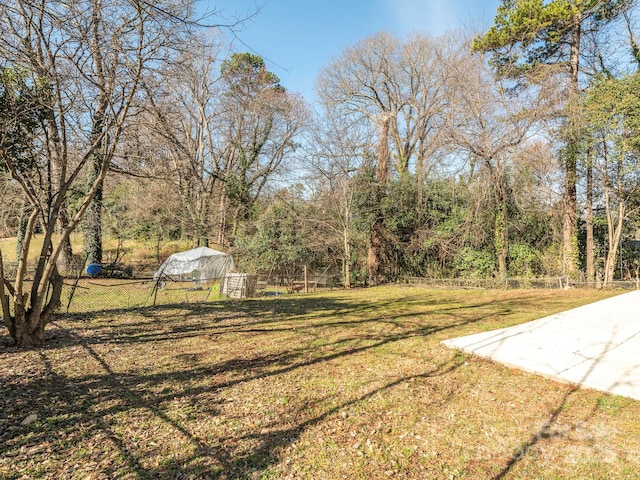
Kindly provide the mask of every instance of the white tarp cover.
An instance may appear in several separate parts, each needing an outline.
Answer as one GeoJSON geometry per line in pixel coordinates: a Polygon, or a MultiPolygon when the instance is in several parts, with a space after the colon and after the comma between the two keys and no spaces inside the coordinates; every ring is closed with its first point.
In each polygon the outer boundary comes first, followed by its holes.
{"type": "Polygon", "coordinates": [[[226,272],[233,271],[235,267],[232,256],[216,250],[206,247],[199,247],[197,248],[172,254],[165,261],[154,274],[154,280],[162,276],[181,276],[189,274],[195,271],[199,272],[199,278],[201,281],[223,277],[226,272]]]}

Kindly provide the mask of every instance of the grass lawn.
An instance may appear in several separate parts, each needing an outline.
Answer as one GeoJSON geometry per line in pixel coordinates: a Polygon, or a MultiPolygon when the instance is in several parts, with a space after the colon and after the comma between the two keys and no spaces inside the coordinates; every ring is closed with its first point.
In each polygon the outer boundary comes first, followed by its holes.
{"type": "Polygon", "coordinates": [[[21,351],[9,346],[8,336],[0,336],[0,478],[114,479],[119,478],[379,479],[384,478],[441,479],[640,479],[640,402],[565,385],[452,350],[441,345],[441,340],[480,331],[509,326],[609,296],[612,292],[574,290],[540,291],[432,290],[420,288],[383,287],[369,289],[175,306],[61,316],[48,330],[49,342],[44,348],[21,351]]]}

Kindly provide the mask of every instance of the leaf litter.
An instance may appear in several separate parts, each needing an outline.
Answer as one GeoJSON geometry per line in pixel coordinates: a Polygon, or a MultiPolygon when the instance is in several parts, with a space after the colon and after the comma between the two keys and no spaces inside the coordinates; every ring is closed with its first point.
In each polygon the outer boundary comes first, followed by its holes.
{"type": "Polygon", "coordinates": [[[158,308],[58,317],[47,333],[49,342],[42,349],[18,350],[10,346],[7,337],[0,337],[0,375],[3,387],[0,424],[0,477],[10,479],[35,478],[85,479],[136,478],[470,478],[632,478],[640,468],[639,402],[572,387],[450,350],[439,344],[442,339],[534,319],[536,311],[558,311],[612,294],[607,292],[465,291],[386,287],[373,289],[158,308]]]}

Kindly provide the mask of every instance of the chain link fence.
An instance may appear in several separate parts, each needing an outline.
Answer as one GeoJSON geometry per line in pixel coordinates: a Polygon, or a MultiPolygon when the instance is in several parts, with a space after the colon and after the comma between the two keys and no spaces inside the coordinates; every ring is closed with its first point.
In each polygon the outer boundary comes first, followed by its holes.
{"type": "MultiPolygon", "coordinates": [[[[226,298],[222,291],[223,280],[219,279],[206,280],[186,278],[181,279],[163,278],[159,281],[150,277],[138,279],[80,278],[65,278],[59,312],[64,313],[77,313],[103,311],[118,309],[122,310],[157,305],[202,303],[226,298]]],[[[327,275],[309,275],[306,280],[302,277],[283,277],[255,276],[255,296],[273,296],[339,288],[341,287],[338,277],[327,275]]]]}
{"type": "Polygon", "coordinates": [[[212,290],[203,286],[196,286],[187,283],[175,284],[168,288],[157,288],[157,283],[153,278],[128,280],[89,278],[65,279],[61,300],[60,312],[75,313],[92,312],[119,309],[123,310],[160,304],[184,303],[205,302],[212,290]]]}
{"type": "Polygon", "coordinates": [[[615,288],[627,290],[631,290],[640,289],[640,279],[633,280],[615,281],[605,287],[600,281],[590,282],[573,280],[563,277],[531,278],[508,278],[504,279],[490,278],[480,278],[476,279],[464,278],[436,278],[414,277],[402,277],[399,282],[408,285],[421,285],[440,288],[485,288],[490,289],[494,288],[513,289],[543,289],[586,288],[615,288]]]}
{"type": "MultiPolygon", "coordinates": [[[[114,310],[124,310],[157,305],[189,304],[210,302],[228,297],[221,292],[221,279],[205,281],[190,279],[180,279],[164,278],[160,282],[151,277],[131,279],[91,278],[83,276],[75,278],[65,278],[59,313],[84,313],[114,310]]],[[[530,288],[547,289],[570,288],[602,288],[595,283],[569,281],[563,278],[554,277],[533,279],[513,278],[500,280],[490,279],[448,278],[442,279],[415,277],[403,277],[398,283],[408,285],[418,285],[437,288],[506,288],[511,289],[530,288]]],[[[274,296],[295,294],[342,288],[340,277],[329,275],[313,275],[309,274],[306,280],[302,277],[289,277],[255,276],[255,296],[274,296]]],[[[609,287],[628,290],[640,289],[639,281],[616,281],[609,287]]],[[[27,284],[26,289],[31,287],[27,284]]]]}
{"type": "MultiPolygon", "coordinates": [[[[82,277],[78,279],[65,279],[60,312],[77,313],[136,308],[157,305],[186,304],[210,302],[227,297],[222,292],[222,282],[218,279],[203,281],[192,279],[178,279],[164,278],[159,282],[151,278],[125,280],[102,278],[90,278],[82,277]]],[[[559,277],[537,278],[482,279],[454,278],[439,279],[416,277],[404,277],[397,283],[409,285],[419,285],[436,288],[471,288],[544,289],[581,288],[601,288],[602,286],[594,282],[578,282],[559,277]]],[[[341,280],[338,276],[309,274],[306,280],[302,277],[289,277],[255,276],[253,296],[277,296],[342,288],[341,280]]],[[[629,290],[640,289],[639,281],[616,281],[608,287],[629,290]]]]}

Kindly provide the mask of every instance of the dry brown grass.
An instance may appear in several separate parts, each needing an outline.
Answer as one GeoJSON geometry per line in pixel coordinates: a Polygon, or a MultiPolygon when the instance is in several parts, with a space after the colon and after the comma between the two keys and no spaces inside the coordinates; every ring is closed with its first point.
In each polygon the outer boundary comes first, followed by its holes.
{"type": "Polygon", "coordinates": [[[511,325],[612,295],[593,291],[441,291],[416,288],[387,287],[372,289],[157,308],[62,317],[49,329],[50,340],[46,348],[20,351],[8,346],[8,339],[0,336],[0,376],[2,383],[0,430],[0,478],[34,478],[254,478],[365,479],[388,478],[486,479],[490,478],[581,479],[637,478],[640,470],[640,402],[562,384],[451,350],[439,343],[446,338],[511,325]],[[20,425],[31,413],[38,416],[32,423],[20,425]]]}
{"type": "MultiPolygon", "coordinates": [[[[105,263],[114,261],[117,254],[120,262],[137,264],[138,263],[146,263],[153,264],[157,262],[154,243],[135,240],[125,240],[119,244],[116,238],[104,237],[103,242],[103,254],[105,263]]],[[[15,261],[17,239],[13,237],[0,238],[0,247],[5,261],[11,262],[15,261]]],[[[191,248],[190,243],[182,241],[169,241],[162,244],[159,254],[162,261],[172,253],[191,248]]],[[[36,234],[32,239],[28,258],[30,262],[34,262],[39,257],[43,241],[43,234],[36,234]]],[[[84,259],[83,250],[83,232],[75,231],[70,235],[73,251],[77,253],[80,258],[84,259]]],[[[58,244],[58,238],[54,235],[53,245],[58,244]]]]}

